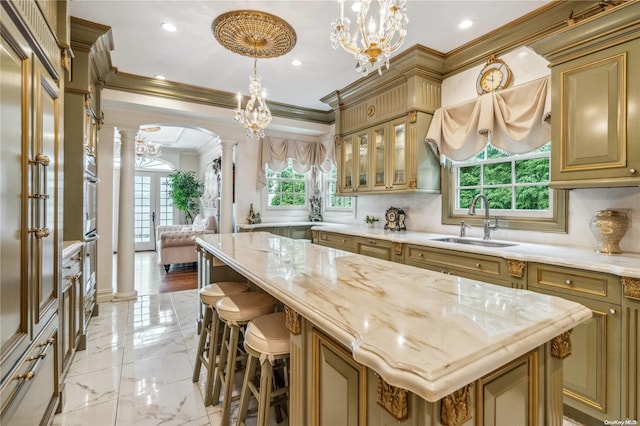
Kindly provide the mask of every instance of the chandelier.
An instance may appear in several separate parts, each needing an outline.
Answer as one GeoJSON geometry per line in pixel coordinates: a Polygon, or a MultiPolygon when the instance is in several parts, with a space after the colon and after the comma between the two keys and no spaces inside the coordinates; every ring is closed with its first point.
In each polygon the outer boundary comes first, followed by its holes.
{"type": "Polygon", "coordinates": [[[377,68],[379,74],[382,74],[382,66],[389,68],[390,55],[401,46],[406,35],[406,27],[408,20],[406,13],[406,0],[377,0],[379,14],[368,15],[372,0],[361,0],[358,13],[356,26],[353,36],[350,32],[351,20],[344,16],[344,0],[338,0],[340,15],[331,22],[331,45],[335,50],[339,46],[356,57],[356,63],[355,70],[364,76],[368,75],[370,69],[377,68]]]}
{"type": "Polygon", "coordinates": [[[245,10],[238,10],[225,13],[217,17],[212,24],[212,30],[216,39],[222,46],[231,51],[254,59],[253,75],[249,77],[250,81],[249,89],[250,97],[244,109],[242,107],[242,95],[238,92],[237,99],[237,107],[234,111],[234,121],[247,129],[247,135],[251,137],[256,136],[262,139],[265,135],[263,130],[272,122],[272,115],[266,103],[266,93],[262,86],[261,80],[256,71],[258,58],[269,58],[281,56],[287,53],[296,45],[296,34],[292,27],[279,17],[261,11],[245,10]]]}
{"type": "Polygon", "coordinates": [[[135,146],[136,164],[141,163],[146,160],[150,160],[159,157],[162,153],[158,144],[154,144],[148,143],[142,136],[140,131],[136,134],[135,146]]]}

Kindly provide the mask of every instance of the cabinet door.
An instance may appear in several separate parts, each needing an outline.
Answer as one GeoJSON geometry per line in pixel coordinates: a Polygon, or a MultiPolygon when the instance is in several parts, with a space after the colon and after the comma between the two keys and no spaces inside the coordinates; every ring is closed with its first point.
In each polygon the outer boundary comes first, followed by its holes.
{"type": "Polygon", "coordinates": [[[384,260],[393,261],[393,243],[390,241],[382,240],[378,240],[370,238],[363,238],[361,237],[356,239],[356,253],[384,260]]]}
{"type": "Polygon", "coordinates": [[[389,168],[391,172],[389,185],[391,189],[395,190],[408,188],[407,170],[408,164],[407,129],[406,119],[401,119],[391,124],[390,139],[389,168]]]}
{"type": "Polygon", "coordinates": [[[353,192],[355,188],[354,181],[355,172],[354,171],[356,164],[354,158],[354,144],[355,136],[351,134],[350,136],[344,137],[341,144],[339,153],[341,160],[341,166],[338,171],[339,175],[340,189],[341,192],[348,193],[353,192]]]}
{"type": "Polygon", "coordinates": [[[373,190],[387,190],[389,185],[388,182],[387,172],[388,140],[386,136],[386,126],[380,126],[372,130],[373,142],[372,147],[373,151],[371,156],[372,158],[372,175],[371,177],[373,190]]]}
{"type": "Polygon", "coordinates": [[[563,360],[564,404],[601,421],[620,418],[621,348],[621,317],[619,305],[595,301],[590,299],[540,290],[535,290],[541,293],[558,296],[581,304],[591,309],[593,314],[592,318],[575,327],[571,335],[572,351],[571,355],[563,360]]]}
{"type": "Polygon", "coordinates": [[[553,139],[551,178],[551,187],[598,187],[616,185],[617,179],[622,184],[640,185],[640,133],[637,123],[640,112],[631,106],[640,103],[640,83],[637,78],[629,78],[640,66],[640,40],[634,40],[554,67],[552,74],[552,85],[559,92],[554,95],[553,110],[560,112],[559,120],[552,120],[553,139]]]}
{"type": "Polygon", "coordinates": [[[312,333],[312,385],[311,392],[312,426],[333,426],[337,425],[352,426],[363,426],[367,424],[366,413],[366,368],[354,361],[349,352],[323,334],[314,329],[312,333]]]}
{"type": "Polygon", "coordinates": [[[35,124],[35,132],[30,162],[32,175],[30,192],[31,202],[31,222],[30,226],[32,259],[30,263],[33,273],[32,287],[34,315],[33,320],[35,336],[50,317],[55,314],[57,306],[57,246],[56,241],[59,237],[56,231],[58,221],[56,196],[57,190],[59,110],[59,89],[47,75],[46,70],[39,62],[35,62],[34,72],[35,124]]]}
{"type": "Polygon", "coordinates": [[[28,306],[26,288],[27,282],[26,263],[26,247],[23,243],[26,237],[26,200],[25,171],[27,160],[26,148],[28,139],[29,110],[28,105],[29,88],[26,82],[30,72],[30,60],[26,53],[13,48],[19,44],[3,31],[0,38],[0,114],[2,121],[0,128],[0,208],[0,238],[2,249],[0,260],[0,358],[3,362],[1,370],[6,373],[28,346],[28,306]]]}
{"type": "Polygon", "coordinates": [[[356,192],[361,190],[365,191],[369,189],[369,132],[364,132],[357,135],[356,139],[357,147],[356,145],[357,160],[356,175],[358,180],[356,186],[356,192]]]}

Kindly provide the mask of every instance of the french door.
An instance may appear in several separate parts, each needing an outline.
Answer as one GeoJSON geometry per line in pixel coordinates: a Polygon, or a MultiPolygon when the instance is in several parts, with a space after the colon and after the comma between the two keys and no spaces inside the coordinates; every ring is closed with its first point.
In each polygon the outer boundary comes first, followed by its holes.
{"type": "Polygon", "coordinates": [[[169,194],[168,179],[167,174],[150,172],[136,172],[135,179],[135,219],[134,223],[135,245],[135,251],[147,251],[156,249],[156,227],[162,225],[169,225],[173,224],[173,216],[174,212],[172,200],[169,194]]]}

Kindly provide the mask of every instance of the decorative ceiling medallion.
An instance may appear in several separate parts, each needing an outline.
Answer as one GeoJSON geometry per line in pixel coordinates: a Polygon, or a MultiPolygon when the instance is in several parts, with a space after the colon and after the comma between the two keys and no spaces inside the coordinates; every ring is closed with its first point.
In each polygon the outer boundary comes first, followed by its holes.
{"type": "Polygon", "coordinates": [[[237,54],[254,58],[270,58],[282,56],[292,50],[296,43],[296,34],[293,28],[287,22],[276,16],[264,12],[251,10],[239,10],[225,13],[219,16],[213,21],[212,30],[216,39],[223,47],[237,54]]]}

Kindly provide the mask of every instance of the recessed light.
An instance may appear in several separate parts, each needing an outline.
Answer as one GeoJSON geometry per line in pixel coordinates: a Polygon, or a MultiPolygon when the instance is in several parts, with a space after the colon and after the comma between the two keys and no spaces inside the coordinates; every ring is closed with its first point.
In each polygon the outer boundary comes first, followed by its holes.
{"type": "Polygon", "coordinates": [[[162,23],[161,26],[163,29],[169,32],[176,32],[177,30],[176,26],[174,24],[170,23],[162,23]]]}
{"type": "Polygon", "coordinates": [[[361,2],[356,2],[352,4],[351,9],[353,12],[358,13],[360,12],[361,6],[361,2]]]}
{"type": "Polygon", "coordinates": [[[154,77],[159,80],[166,80],[166,77],[163,75],[155,75],[154,77]]]}
{"type": "Polygon", "coordinates": [[[473,21],[468,19],[465,19],[459,23],[458,28],[462,29],[466,29],[472,26],[473,25],[473,21]]]}
{"type": "Polygon", "coordinates": [[[293,60],[292,60],[291,64],[294,66],[301,66],[303,62],[299,59],[295,59],[293,60]]]}

